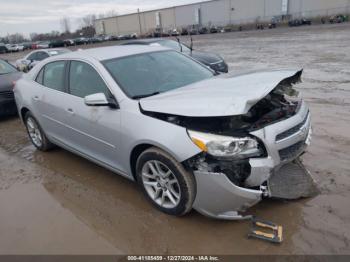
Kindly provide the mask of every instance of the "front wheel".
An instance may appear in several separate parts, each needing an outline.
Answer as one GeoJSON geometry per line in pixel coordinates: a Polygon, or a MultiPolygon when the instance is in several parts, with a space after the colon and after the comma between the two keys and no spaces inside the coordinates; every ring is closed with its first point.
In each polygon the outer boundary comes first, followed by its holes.
{"type": "Polygon", "coordinates": [[[137,161],[136,168],[137,181],[143,190],[148,200],[157,208],[165,213],[172,215],[179,216],[186,214],[192,209],[192,205],[196,194],[196,186],[194,177],[192,173],[187,171],[183,166],[167,153],[157,148],[152,147],[143,152],[139,157],[137,161]]]}
{"type": "Polygon", "coordinates": [[[42,151],[47,151],[54,147],[54,146],[48,139],[37,121],[34,117],[30,112],[27,112],[24,119],[25,125],[30,139],[33,145],[38,149],[42,151]]]}

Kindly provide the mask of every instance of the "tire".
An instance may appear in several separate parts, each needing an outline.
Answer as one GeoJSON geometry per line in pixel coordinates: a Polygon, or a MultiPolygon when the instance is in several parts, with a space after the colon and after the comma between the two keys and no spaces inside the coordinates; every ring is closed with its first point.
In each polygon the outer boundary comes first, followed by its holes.
{"type": "Polygon", "coordinates": [[[183,167],[181,163],[177,162],[173,157],[158,148],[153,147],[144,151],[139,157],[136,164],[136,170],[137,182],[142,189],[147,199],[159,210],[169,215],[180,216],[184,215],[190,211],[196,195],[196,185],[194,175],[183,167]],[[160,169],[161,173],[154,172],[150,165],[157,171],[160,169]],[[158,177],[156,180],[157,175],[153,175],[158,173],[158,177]],[[172,197],[172,201],[169,196],[170,194],[172,197]]]}
{"type": "Polygon", "coordinates": [[[54,147],[54,146],[49,140],[40,126],[38,122],[33,115],[29,112],[27,112],[24,117],[24,121],[28,135],[32,143],[38,150],[43,151],[48,151],[54,147]]]}

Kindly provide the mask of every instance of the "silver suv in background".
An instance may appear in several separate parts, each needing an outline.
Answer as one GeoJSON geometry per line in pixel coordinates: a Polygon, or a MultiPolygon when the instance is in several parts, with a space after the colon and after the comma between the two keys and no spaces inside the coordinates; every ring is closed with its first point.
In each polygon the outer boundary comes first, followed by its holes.
{"type": "Polygon", "coordinates": [[[88,159],[138,183],[147,198],[155,207],[168,214],[180,216],[187,213],[193,208],[207,216],[223,219],[241,219],[240,213],[267,197],[274,197],[292,199],[307,195],[305,191],[309,190],[312,180],[298,159],[309,143],[311,133],[310,114],[307,104],[297,97],[292,85],[300,80],[302,71],[274,71],[243,75],[230,78],[217,77],[214,72],[191,58],[179,52],[159,46],[129,46],[108,47],[67,53],[50,58],[38,64],[32,71],[17,82],[14,90],[18,109],[32,142],[39,150],[46,151],[57,145],[88,159]],[[302,189],[296,187],[304,182],[302,189]]]}

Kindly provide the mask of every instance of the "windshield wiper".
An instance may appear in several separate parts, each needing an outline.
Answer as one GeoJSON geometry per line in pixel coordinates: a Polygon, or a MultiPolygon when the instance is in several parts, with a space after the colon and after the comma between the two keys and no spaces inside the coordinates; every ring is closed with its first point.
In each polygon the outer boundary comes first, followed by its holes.
{"type": "Polygon", "coordinates": [[[160,94],[160,92],[159,91],[149,94],[139,95],[133,96],[130,98],[135,99],[139,99],[148,97],[160,94]]]}

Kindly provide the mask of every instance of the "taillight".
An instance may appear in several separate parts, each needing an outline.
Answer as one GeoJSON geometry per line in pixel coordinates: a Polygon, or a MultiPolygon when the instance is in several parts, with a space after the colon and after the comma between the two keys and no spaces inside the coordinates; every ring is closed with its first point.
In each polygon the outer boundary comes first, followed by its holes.
{"type": "Polygon", "coordinates": [[[13,81],[12,84],[12,89],[14,90],[16,83],[16,81],[13,81]]]}

